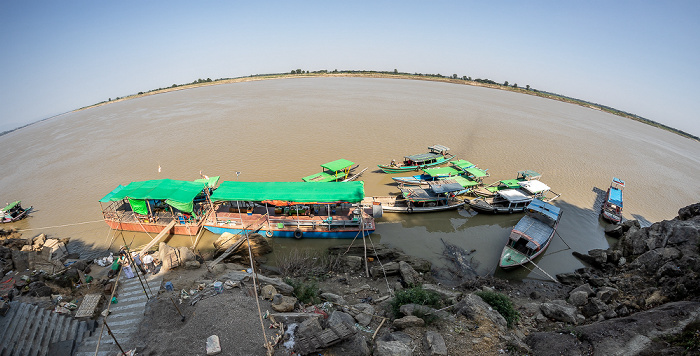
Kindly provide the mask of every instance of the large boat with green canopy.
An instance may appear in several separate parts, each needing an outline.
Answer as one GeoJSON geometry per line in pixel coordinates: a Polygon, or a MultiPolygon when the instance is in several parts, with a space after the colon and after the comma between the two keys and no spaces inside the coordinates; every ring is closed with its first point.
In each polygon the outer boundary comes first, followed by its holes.
{"type": "Polygon", "coordinates": [[[462,159],[451,162],[450,167],[425,168],[423,174],[404,177],[393,177],[392,179],[400,185],[419,186],[426,186],[428,182],[444,180],[448,179],[453,180],[462,185],[464,189],[460,194],[465,193],[482,184],[483,177],[488,176],[487,170],[481,170],[474,164],[468,161],[462,159]]]}
{"type": "Polygon", "coordinates": [[[27,208],[23,208],[20,201],[16,201],[6,205],[4,208],[0,209],[0,223],[8,223],[17,221],[25,218],[32,209],[32,206],[27,208]]]}
{"type": "Polygon", "coordinates": [[[210,197],[215,208],[203,225],[206,229],[217,234],[229,233],[236,234],[259,232],[269,237],[318,238],[351,238],[367,236],[375,230],[374,216],[381,216],[381,206],[362,206],[358,204],[364,199],[364,183],[360,181],[343,183],[321,182],[311,184],[304,182],[250,182],[224,181],[210,197]]]}
{"type": "Polygon", "coordinates": [[[163,179],[132,182],[125,186],[121,185],[99,200],[105,221],[112,228],[118,230],[159,233],[170,224],[175,222],[170,233],[180,235],[196,235],[202,227],[203,220],[211,210],[211,205],[206,195],[215,187],[219,177],[207,178],[194,181],[187,181],[167,179],[163,179]]]}
{"type": "Polygon", "coordinates": [[[350,178],[350,173],[360,165],[354,165],[354,162],[344,159],[339,159],[334,161],[323,164],[321,166],[324,170],[321,172],[301,178],[305,182],[328,182],[345,181],[350,178]]]}

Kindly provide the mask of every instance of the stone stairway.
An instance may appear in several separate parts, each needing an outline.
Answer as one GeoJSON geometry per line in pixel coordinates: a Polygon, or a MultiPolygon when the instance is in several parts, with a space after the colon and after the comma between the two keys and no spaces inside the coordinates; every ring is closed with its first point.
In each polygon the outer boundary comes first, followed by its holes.
{"type": "MultiPolygon", "coordinates": [[[[71,352],[75,345],[83,341],[92,330],[93,321],[80,321],[70,316],[55,313],[51,310],[41,308],[35,305],[12,301],[10,305],[10,309],[5,317],[0,317],[0,356],[29,355],[33,356],[40,355],[48,355],[50,350],[56,350],[60,348],[61,352],[71,352]]],[[[52,351],[53,354],[61,354],[57,351],[52,351]]]]}
{"type": "MultiPolygon", "coordinates": [[[[127,279],[122,275],[116,294],[118,303],[111,305],[107,322],[117,340],[126,353],[133,348],[132,336],[138,331],[138,326],[144,318],[145,306],[148,299],[138,278],[127,279]]],[[[103,319],[101,316],[96,328],[92,335],[83,339],[77,346],[74,356],[94,356],[101,329],[103,331],[97,356],[113,356],[120,352],[112,337],[108,334],[106,326],[103,330],[103,319]]],[[[155,275],[148,274],[144,282],[151,288],[145,287],[150,296],[157,294],[162,282],[162,275],[155,275]]]]}

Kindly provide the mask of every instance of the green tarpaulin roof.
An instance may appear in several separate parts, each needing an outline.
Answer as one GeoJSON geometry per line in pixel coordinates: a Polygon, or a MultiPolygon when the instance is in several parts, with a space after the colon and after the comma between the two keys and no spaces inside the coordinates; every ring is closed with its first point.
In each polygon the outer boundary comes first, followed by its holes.
{"type": "Polygon", "coordinates": [[[488,175],[486,172],[478,168],[474,167],[466,169],[467,172],[472,175],[476,178],[484,177],[488,175]]]}
{"type": "Polygon", "coordinates": [[[355,163],[345,159],[339,159],[334,161],[323,164],[320,166],[331,171],[341,171],[353,165],[355,163]]]}
{"type": "Polygon", "coordinates": [[[425,174],[426,174],[432,177],[443,177],[459,175],[462,172],[455,169],[451,167],[439,167],[437,168],[429,168],[424,170],[425,174]]]}
{"type": "Polygon", "coordinates": [[[501,183],[509,188],[515,189],[520,187],[519,183],[521,181],[517,179],[512,179],[510,180],[502,180],[501,183]]]}
{"type": "Polygon", "coordinates": [[[457,176],[449,179],[454,179],[456,182],[460,184],[465,188],[476,186],[480,183],[468,179],[461,176],[457,176]]]}
{"type": "Polygon", "coordinates": [[[126,198],[141,199],[168,200],[181,203],[193,202],[194,198],[205,188],[205,183],[165,179],[161,180],[153,180],[133,182],[119,189],[119,187],[108,194],[99,201],[101,202],[118,201],[126,198]]]}
{"type": "Polygon", "coordinates": [[[207,187],[212,188],[216,187],[217,184],[220,179],[220,176],[215,176],[213,177],[205,178],[194,180],[194,182],[207,184],[207,187]]]}
{"type": "Polygon", "coordinates": [[[303,182],[246,182],[224,181],[212,195],[211,200],[216,202],[223,201],[256,201],[275,200],[293,202],[322,202],[326,203],[337,202],[348,202],[352,203],[359,202],[364,198],[364,183],[360,181],[339,183],[335,182],[321,182],[310,184],[303,182]]]}
{"type": "Polygon", "coordinates": [[[460,168],[465,169],[470,168],[475,166],[475,165],[468,161],[459,159],[461,160],[459,160],[452,162],[452,165],[460,168]]]}
{"type": "Polygon", "coordinates": [[[306,177],[301,178],[305,182],[329,182],[334,181],[339,177],[345,177],[344,173],[342,173],[337,176],[324,172],[320,172],[306,177]]]}
{"type": "Polygon", "coordinates": [[[21,203],[21,201],[16,201],[14,202],[9,204],[5,207],[1,209],[0,210],[1,211],[3,212],[8,211],[13,208],[17,205],[21,203]]]}
{"type": "Polygon", "coordinates": [[[433,153],[426,153],[422,154],[419,154],[407,156],[404,157],[407,159],[418,163],[427,161],[441,157],[443,157],[439,154],[433,153]]]}

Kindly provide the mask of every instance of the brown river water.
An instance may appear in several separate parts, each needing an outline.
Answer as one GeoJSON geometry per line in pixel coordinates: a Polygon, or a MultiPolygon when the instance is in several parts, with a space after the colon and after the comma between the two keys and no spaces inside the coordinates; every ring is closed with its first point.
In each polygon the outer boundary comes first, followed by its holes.
{"type": "MultiPolygon", "coordinates": [[[[536,262],[550,274],[566,272],[583,266],[570,252],[607,247],[617,241],[606,238],[598,212],[604,194],[613,176],[626,180],[624,219],[638,219],[644,224],[675,217],[679,208],[700,201],[700,143],[650,126],[580,106],[505,91],[437,82],[365,78],[293,78],[210,86],[154,95],[75,112],[40,122],[0,137],[1,154],[0,203],[20,200],[36,209],[28,219],[12,224],[30,237],[43,232],[55,237],[72,237],[71,246],[89,255],[107,247],[113,234],[101,219],[100,199],[118,185],[134,181],[164,178],[191,180],[199,178],[199,172],[227,180],[238,180],[259,181],[300,181],[301,177],[320,171],[320,164],[344,157],[370,169],[363,175],[366,195],[386,195],[397,190],[389,175],[375,171],[377,166],[409,154],[423,153],[430,144],[447,145],[458,158],[469,160],[492,175],[485,182],[514,178],[517,170],[531,169],[543,173],[541,180],[562,196],[554,202],[564,210],[558,233],[544,256],[536,262]]],[[[495,268],[501,251],[520,215],[484,215],[463,210],[426,214],[384,214],[370,242],[399,247],[408,253],[429,259],[438,266],[448,265],[443,255],[444,241],[471,251],[478,273],[513,279],[546,277],[523,269],[506,273],[495,268]]],[[[323,249],[349,240],[312,240],[274,239],[275,252],[270,262],[294,249],[323,249]]],[[[148,242],[146,234],[125,232],[117,239],[139,245],[148,242]]],[[[185,246],[193,243],[189,236],[174,236],[168,243],[185,246]]],[[[210,248],[216,236],[206,231],[198,248],[210,248]]]]}

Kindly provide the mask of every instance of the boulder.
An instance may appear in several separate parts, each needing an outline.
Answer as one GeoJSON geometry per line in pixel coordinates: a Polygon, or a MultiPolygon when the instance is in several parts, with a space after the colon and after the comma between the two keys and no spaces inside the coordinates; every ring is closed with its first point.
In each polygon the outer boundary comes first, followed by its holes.
{"type": "Polygon", "coordinates": [[[618,238],[622,236],[624,232],[624,228],[622,225],[618,224],[616,225],[612,225],[608,227],[605,229],[605,233],[609,236],[614,238],[618,238]]]}
{"type": "Polygon", "coordinates": [[[353,356],[367,356],[371,355],[371,351],[366,340],[360,333],[356,333],[349,338],[344,340],[337,344],[330,347],[325,350],[324,354],[334,355],[353,356]]]}
{"type": "Polygon", "coordinates": [[[679,220],[688,220],[694,218],[692,217],[700,216],[700,203],[696,203],[682,208],[678,210],[678,216],[679,220]]]}
{"type": "Polygon", "coordinates": [[[507,325],[506,321],[502,315],[493,309],[477,295],[473,294],[467,294],[455,305],[453,307],[454,314],[461,314],[471,320],[479,322],[486,320],[491,322],[499,330],[504,331],[507,325]]]}
{"type": "Polygon", "coordinates": [[[425,259],[418,257],[407,255],[402,254],[396,259],[400,261],[408,263],[414,270],[420,273],[427,273],[431,271],[432,266],[431,262],[425,259]]]}
{"type": "MultiPolygon", "coordinates": [[[[259,285],[263,286],[266,285],[273,285],[276,289],[280,293],[284,295],[292,295],[294,288],[279,278],[273,278],[264,276],[260,274],[256,274],[259,285]]],[[[248,281],[252,278],[253,274],[242,271],[236,270],[229,270],[220,278],[226,279],[230,279],[233,281],[248,281]]]]}
{"type": "Polygon", "coordinates": [[[377,341],[373,355],[378,356],[409,356],[413,355],[413,351],[409,344],[406,344],[401,341],[383,341],[379,340],[381,341],[377,341]]]}
{"type": "Polygon", "coordinates": [[[353,309],[349,309],[351,315],[356,319],[358,324],[364,326],[369,325],[372,320],[374,312],[374,307],[368,304],[364,303],[354,304],[353,309]]]}
{"type": "Polygon", "coordinates": [[[449,290],[433,284],[423,284],[422,287],[425,290],[431,291],[436,293],[440,295],[444,299],[453,304],[457,302],[457,300],[462,294],[461,292],[449,290]]]}
{"type": "Polygon", "coordinates": [[[180,264],[178,255],[179,255],[178,251],[164,242],[160,242],[158,250],[158,258],[162,263],[160,269],[160,273],[166,272],[180,264]]]}
{"type": "Polygon", "coordinates": [[[582,306],[588,303],[588,293],[585,291],[578,291],[570,293],[569,297],[569,301],[570,301],[572,305],[577,306],[577,307],[582,306]]]}
{"type": "Polygon", "coordinates": [[[662,265],[658,270],[655,275],[657,278],[666,277],[677,277],[682,276],[684,272],[673,262],[669,261],[662,265]]]}
{"type": "Polygon", "coordinates": [[[340,264],[344,270],[350,272],[359,271],[363,266],[363,258],[358,256],[351,256],[345,255],[340,258],[340,264]]]}
{"type": "Polygon", "coordinates": [[[590,318],[595,316],[608,310],[608,306],[599,299],[595,297],[594,298],[590,298],[588,303],[581,308],[581,312],[586,318],[590,318]]]}
{"type": "Polygon", "coordinates": [[[220,353],[221,349],[219,339],[220,338],[216,335],[212,335],[207,338],[206,343],[206,351],[207,355],[215,355],[220,353]]]}
{"type": "Polygon", "coordinates": [[[395,319],[393,322],[393,327],[398,330],[402,330],[411,327],[421,327],[425,324],[424,320],[418,317],[412,315],[408,315],[401,318],[395,319]]]}
{"type": "Polygon", "coordinates": [[[658,248],[643,253],[634,260],[630,265],[631,268],[637,268],[650,274],[654,274],[665,263],[679,258],[681,254],[679,250],[675,248],[658,248]]]}
{"type": "Polygon", "coordinates": [[[14,265],[14,269],[17,271],[24,271],[28,269],[29,268],[29,264],[28,253],[26,252],[16,250],[12,250],[12,261],[14,265]]]}
{"type": "Polygon", "coordinates": [[[43,283],[44,282],[37,281],[33,282],[28,285],[28,290],[26,294],[30,296],[41,297],[51,296],[52,292],[51,288],[43,283]]]}
{"type": "Polygon", "coordinates": [[[189,261],[197,261],[197,257],[193,251],[189,248],[184,246],[177,248],[179,254],[178,255],[181,264],[184,264],[189,261]]]}
{"type": "Polygon", "coordinates": [[[309,318],[300,323],[296,331],[297,334],[308,334],[312,335],[320,333],[323,329],[319,320],[319,318],[309,318]]]}
{"type": "Polygon", "coordinates": [[[427,330],[425,336],[426,353],[431,356],[433,355],[448,356],[448,351],[445,342],[441,334],[431,330],[427,330]]]}
{"type": "Polygon", "coordinates": [[[288,325],[295,323],[298,324],[310,318],[323,318],[323,315],[318,313],[290,313],[270,313],[270,319],[275,322],[279,322],[288,325]]]}
{"type": "Polygon", "coordinates": [[[608,303],[613,300],[617,299],[619,295],[619,290],[615,288],[605,286],[600,288],[599,288],[596,294],[597,298],[601,300],[604,303],[608,303]]]}
{"type": "Polygon", "coordinates": [[[274,295],[279,294],[273,285],[265,285],[261,290],[261,296],[263,299],[272,300],[274,295]]]}
{"type": "Polygon", "coordinates": [[[563,305],[559,303],[543,303],[539,306],[544,316],[555,320],[564,322],[575,325],[578,323],[577,314],[577,309],[569,304],[563,305]]]}
{"type": "Polygon", "coordinates": [[[356,321],[350,314],[340,311],[332,311],[328,319],[328,324],[331,325],[341,323],[345,323],[348,325],[353,325],[357,322],[356,321]]]}
{"type": "Polygon", "coordinates": [[[199,269],[201,266],[200,262],[199,262],[195,260],[193,261],[186,261],[184,265],[185,269],[193,270],[194,269],[199,269]]]}
{"type": "Polygon", "coordinates": [[[297,302],[296,298],[288,296],[284,296],[280,294],[275,294],[277,295],[273,296],[271,307],[274,310],[278,312],[289,312],[293,311],[295,306],[297,302]]]}
{"type": "Polygon", "coordinates": [[[453,315],[445,311],[440,311],[431,307],[417,304],[406,304],[400,306],[399,311],[404,315],[413,315],[421,317],[428,315],[432,315],[444,320],[450,320],[454,318],[453,315]]]}
{"type": "Polygon", "coordinates": [[[557,274],[556,277],[562,284],[575,285],[583,283],[583,281],[581,277],[578,273],[572,273],[574,272],[570,273],[565,273],[557,274]]]}
{"type": "Polygon", "coordinates": [[[595,293],[588,283],[587,283],[577,287],[570,292],[570,294],[572,294],[579,291],[585,291],[589,297],[595,295],[595,293]]]}
{"type": "Polygon", "coordinates": [[[419,284],[421,280],[421,276],[411,266],[411,265],[404,261],[400,261],[399,264],[400,273],[406,285],[410,287],[415,286],[419,284]]]}
{"type": "Polygon", "coordinates": [[[377,265],[370,268],[370,273],[372,277],[377,278],[382,277],[385,275],[389,276],[392,275],[398,275],[400,272],[400,268],[399,263],[395,262],[389,262],[382,265],[377,265]]]}
{"type": "Polygon", "coordinates": [[[348,304],[345,299],[341,296],[336,294],[325,292],[320,294],[320,298],[331,302],[340,305],[346,305],[348,304]]]}

